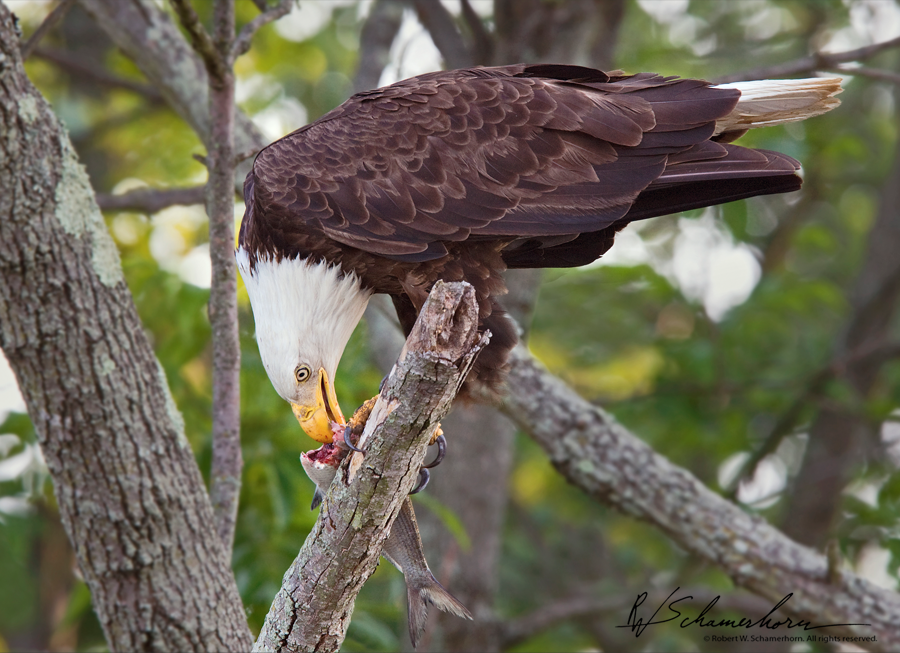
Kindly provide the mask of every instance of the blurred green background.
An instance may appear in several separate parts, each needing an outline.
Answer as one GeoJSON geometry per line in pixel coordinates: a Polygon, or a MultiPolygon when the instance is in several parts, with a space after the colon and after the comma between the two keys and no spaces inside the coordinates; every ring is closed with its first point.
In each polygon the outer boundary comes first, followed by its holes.
{"type": "MultiPolygon", "coordinates": [[[[837,374],[816,382],[833,361],[854,309],[851,291],[869,252],[868,238],[897,154],[896,79],[846,78],[841,108],[809,122],[755,131],[740,143],[785,152],[804,163],[805,189],[792,197],[766,197],[630,226],[603,262],[580,269],[545,271],[532,325],[531,350],[583,396],[605,407],[651,446],[717,491],[727,492],[740,465],[791,415],[779,447],[735,494],[742,507],[780,526],[793,519],[786,507],[806,444],[809,424],[825,406],[867,416],[879,437],[843,489],[840,523],[831,532],[850,568],[896,590],[899,557],[900,476],[896,472],[900,434],[900,368],[895,359],[882,360],[872,390],[861,397],[837,374]]],[[[519,434],[511,477],[495,608],[498,619],[515,619],[567,598],[623,598],[654,587],[701,587],[723,595],[737,593],[727,576],[694,560],[652,528],[604,508],[565,483],[535,444],[519,434]]],[[[839,52],[900,35],[900,8],[895,2],[851,0],[626,1],[612,61],[615,68],[708,78],[796,59],[818,48],[839,52]]],[[[144,84],[143,77],[76,5],[42,43],[42,49],[85,64],[81,75],[39,53],[27,61],[27,72],[63,120],[98,193],[202,184],[207,172],[191,155],[204,153],[197,136],[157,97],[103,81],[100,76],[144,84]]],[[[0,424],[0,650],[106,650],[104,641],[61,525],[29,420],[6,381],[0,424]]],[[[174,206],[153,214],[109,212],[106,217],[142,320],[166,373],[202,471],[208,472],[210,456],[210,333],[206,310],[209,276],[207,225],[203,206],[174,206]]],[[[241,285],[243,485],[233,564],[252,628],[257,632],[283,576],[317,517],[308,508],[314,487],[299,467],[299,453],[314,447],[271,387],[259,359],[247,297],[241,285]]],[[[271,141],[342,103],[353,92],[361,31],[372,2],[302,2],[296,12],[259,32],[251,51],[237,61],[239,104],[271,141]]],[[[515,651],[652,650],[715,650],[693,631],[662,627],[637,639],[622,629],[627,609],[572,617],[514,644],[515,651]]],[[[405,646],[405,594],[402,575],[383,563],[360,595],[343,650],[395,651],[405,646]]],[[[412,10],[406,9],[382,84],[441,67],[441,57],[412,10]]],[[[349,343],[336,383],[346,413],[375,392],[382,374],[373,363],[364,322],[349,343]]],[[[457,517],[427,495],[415,504],[421,514],[435,513],[464,549],[467,537],[457,517]]],[[[27,38],[54,4],[43,2],[9,2],[27,38]]],[[[494,2],[471,2],[489,30],[494,27],[494,2]]],[[[891,49],[868,66],[897,71],[898,52],[891,49]]],[[[239,23],[258,14],[251,2],[237,1],[239,23]]],[[[457,16],[460,2],[444,3],[457,16]]]]}

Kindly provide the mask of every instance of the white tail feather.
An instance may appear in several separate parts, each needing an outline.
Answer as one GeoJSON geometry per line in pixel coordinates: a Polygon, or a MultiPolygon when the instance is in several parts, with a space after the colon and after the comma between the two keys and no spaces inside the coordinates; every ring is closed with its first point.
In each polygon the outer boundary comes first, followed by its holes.
{"type": "Polygon", "coordinates": [[[840,78],[810,78],[795,80],[763,80],[722,84],[715,88],[735,88],[741,91],[741,96],[734,110],[727,116],[717,121],[715,134],[734,131],[743,131],[752,128],[774,125],[802,120],[825,113],[839,105],[840,101],[834,96],[842,91],[840,78]]]}

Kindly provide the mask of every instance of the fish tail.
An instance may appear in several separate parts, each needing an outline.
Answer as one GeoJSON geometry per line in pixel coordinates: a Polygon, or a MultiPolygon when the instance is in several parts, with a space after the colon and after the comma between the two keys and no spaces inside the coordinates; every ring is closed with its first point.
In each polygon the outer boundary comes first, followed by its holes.
{"type": "Polygon", "coordinates": [[[415,649],[425,629],[427,617],[427,604],[431,603],[441,610],[468,619],[473,619],[472,615],[462,603],[453,596],[428,572],[423,578],[421,582],[408,584],[408,622],[410,639],[415,649]]]}

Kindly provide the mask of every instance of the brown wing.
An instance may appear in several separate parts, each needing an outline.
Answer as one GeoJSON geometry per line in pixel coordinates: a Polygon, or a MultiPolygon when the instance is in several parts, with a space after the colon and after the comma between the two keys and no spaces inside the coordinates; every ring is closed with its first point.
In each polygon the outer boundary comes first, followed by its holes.
{"type": "Polygon", "coordinates": [[[609,237],[597,235],[618,222],[661,215],[749,196],[799,187],[795,161],[787,156],[710,142],[716,120],[732,111],[740,94],[734,89],[713,89],[704,81],[647,75],[615,76],[576,66],[520,65],[427,74],[356,96],[316,122],[270,145],[258,155],[245,189],[250,229],[272,229],[283,235],[316,233],[358,249],[403,261],[428,261],[447,254],[445,243],[470,238],[507,237],[515,240],[506,261],[513,266],[574,264],[600,250],[609,237]]]}

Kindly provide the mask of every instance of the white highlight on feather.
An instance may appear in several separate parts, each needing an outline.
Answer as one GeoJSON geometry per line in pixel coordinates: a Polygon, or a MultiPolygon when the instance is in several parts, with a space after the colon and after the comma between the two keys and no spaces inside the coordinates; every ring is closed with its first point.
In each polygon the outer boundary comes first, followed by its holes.
{"type": "Polygon", "coordinates": [[[840,78],[809,78],[792,80],[768,80],[748,81],[717,85],[713,88],[735,88],[741,91],[741,96],[733,112],[716,123],[715,134],[798,121],[825,113],[839,105],[840,101],[834,96],[842,91],[840,78]]]}
{"type": "Polygon", "coordinates": [[[324,367],[333,383],[339,361],[353,330],[361,319],[372,293],[362,287],[354,273],[344,274],[337,266],[305,259],[281,260],[258,259],[255,268],[251,272],[248,252],[240,248],[236,253],[237,264],[247,288],[256,325],[256,336],[263,364],[276,391],[287,401],[296,401],[294,370],[301,362],[310,365],[314,374],[319,367],[324,367]]]}

